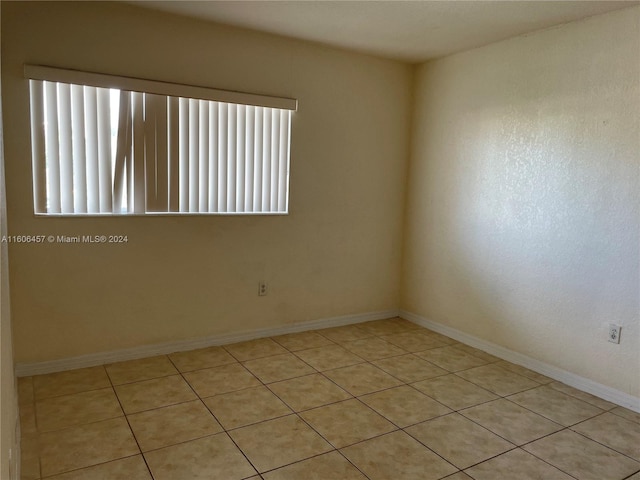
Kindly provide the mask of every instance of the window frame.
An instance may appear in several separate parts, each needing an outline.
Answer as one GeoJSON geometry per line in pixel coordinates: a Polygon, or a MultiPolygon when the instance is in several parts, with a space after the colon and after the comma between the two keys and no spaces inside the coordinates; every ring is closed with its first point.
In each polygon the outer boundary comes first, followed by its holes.
{"type": "MultiPolygon", "coordinates": [[[[209,88],[205,87],[164,82],[131,77],[118,76],[50,67],[39,65],[24,65],[24,77],[31,80],[93,87],[164,96],[168,99],[191,99],[254,107],[264,107],[295,112],[298,104],[297,99],[209,88]]],[[[286,199],[284,211],[168,211],[172,208],[167,206],[167,211],[147,211],[147,206],[141,211],[115,211],[91,212],[68,212],[60,213],[47,211],[46,201],[47,195],[45,169],[37,166],[47,164],[44,137],[34,133],[33,122],[43,121],[43,112],[41,108],[34,108],[33,87],[31,87],[32,154],[34,207],[35,215],[39,217],[66,217],[142,216],[209,215],[287,215],[289,211],[288,207],[289,189],[289,168],[291,137],[287,137],[287,152],[286,199]]],[[[115,192],[117,185],[116,178],[112,177],[111,184],[115,192]]],[[[291,133],[291,117],[289,113],[288,135],[291,133]]],[[[113,174],[118,174],[117,167],[113,174]]]]}

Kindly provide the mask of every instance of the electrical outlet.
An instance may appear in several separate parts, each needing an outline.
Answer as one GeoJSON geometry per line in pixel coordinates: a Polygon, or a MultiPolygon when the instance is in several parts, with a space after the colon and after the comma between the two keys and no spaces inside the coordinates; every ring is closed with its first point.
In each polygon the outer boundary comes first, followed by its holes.
{"type": "Polygon", "coordinates": [[[620,342],[621,327],[619,325],[611,324],[609,325],[608,336],[608,341],[614,343],[619,344],[620,342]]]}
{"type": "Polygon", "coordinates": [[[267,287],[267,283],[263,281],[260,281],[259,283],[258,294],[260,296],[266,296],[268,291],[267,287]]]}

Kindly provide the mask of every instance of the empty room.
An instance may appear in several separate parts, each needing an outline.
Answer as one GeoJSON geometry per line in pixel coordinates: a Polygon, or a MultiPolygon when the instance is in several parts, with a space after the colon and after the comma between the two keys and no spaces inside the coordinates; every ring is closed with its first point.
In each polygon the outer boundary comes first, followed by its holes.
{"type": "Polygon", "coordinates": [[[348,1],[0,1],[1,100],[0,155],[0,480],[640,480],[640,1],[348,1]]]}

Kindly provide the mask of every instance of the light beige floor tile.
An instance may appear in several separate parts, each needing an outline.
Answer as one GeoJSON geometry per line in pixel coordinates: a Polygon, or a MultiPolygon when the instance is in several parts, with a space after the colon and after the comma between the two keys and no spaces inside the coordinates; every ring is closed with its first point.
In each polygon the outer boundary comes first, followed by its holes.
{"type": "Polygon", "coordinates": [[[254,376],[240,364],[236,363],[185,373],[184,377],[197,393],[202,398],[260,385],[258,379],[254,376]]]}
{"type": "Polygon", "coordinates": [[[342,346],[353,353],[366,360],[370,361],[400,355],[407,353],[406,351],[388,342],[376,337],[364,339],[343,343],[342,346]]]}
{"type": "Polygon", "coordinates": [[[555,422],[566,426],[570,426],[602,413],[603,411],[574,397],[565,394],[547,386],[542,386],[537,388],[516,394],[509,397],[510,400],[555,422]]]}
{"type": "Polygon", "coordinates": [[[140,447],[144,452],[215,434],[221,432],[222,428],[200,400],[188,402],[129,415],[128,420],[140,447]]]}
{"type": "Polygon", "coordinates": [[[564,393],[572,396],[597,407],[603,410],[610,410],[617,407],[617,405],[583,391],[577,389],[560,382],[555,381],[547,385],[550,387],[564,393]]]}
{"type": "Polygon", "coordinates": [[[507,400],[500,399],[460,411],[461,414],[516,445],[522,445],[562,429],[564,427],[551,421],[507,400]]]}
{"type": "Polygon", "coordinates": [[[272,339],[290,351],[296,351],[326,346],[335,344],[323,336],[315,332],[298,332],[300,333],[295,333],[272,337],[272,339]]]}
{"type": "Polygon", "coordinates": [[[366,363],[341,368],[325,372],[326,376],[353,395],[357,396],[392,387],[402,384],[402,382],[386,373],[373,365],[366,363]]]}
{"type": "Polygon", "coordinates": [[[153,480],[141,455],[137,455],[129,457],[67,473],[46,478],[48,480],[153,480]]]}
{"type": "Polygon", "coordinates": [[[640,480],[640,471],[632,476],[627,478],[626,480],[640,480]]]}
{"type": "Polygon", "coordinates": [[[470,407],[499,398],[496,395],[469,382],[455,375],[451,374],[450,375],[442,376],[419,382],[413,384],[414,387],[443,404],[454,410],[470,407]]]}
{"type": "Polygon", "coordinates": [[[401,430],[392,433],[350,446],[342,450],[343,454],[355,465],[372,480],[432,480],[439,479],[457,470],[454,466],[448,463],[401,430]]]}
{"type": "Polygon", "coordinates": [[[513,448],[514,445],[458,414],[453,413],[407,428],[405,431],[458,468],[463,469],[497,455],[513,448]]]}
{"type": "Polygon", "coordinates": [[[403,328],[406,332],[413,331],[423,331],[428,330],[422,326],[400,317],[395,317],[390,319],[389,318],[389,322],[395,323],[397,325],[403,328]]]}
{"type": "Polygon", "coordinates": [[[458,343],[453,347],[459,350],[471,355],[487,362],[492,363],[500,361],[500,359],[479,349],[470,346],[462,343],[458,343]]]}
{"type": "Polygon", "coordinates": [[[118,385],[137,382],[177,374],[178,372],[167,356],[156,356],[152,357],[132,360],[106,365],[105,367],[113,385],[118,385]]]}
{"type": "Polygon", "coordinates": [[[419,332],[414,331],[410,332],[404,332],[391,335],[387,335],[380,338],[394,345],[399,347],[408,352],[418,352],[433,348],[441,347],[445,346],[445,344],[419,332]]]}
{"type": "Polygon", "coordinates": [[[288,407],[266,387],[260,386],[214,396],[204,399],[206,405],[221,423],[224,428],[228,430],[287,415],[293,413],[288,407]]]}
{"type": "Polygon", "coordinates": [[[76,393],[110,387],[111,384],[103,366],[99,366],[43,375],[38,375],[33,377],[35,398],[40,399],[56,396],[76,393]]]}
{"type": "Polygon", "coordinates": [[[40,435],[41,461],[42,477],[58,474],[134,455],[140,453],[137,445],[125,419],[122,417],[46,433],[40,435]]]}
{"type": "Polygon", "coordinates": [[[435,340],[437,340],[447,345],[458,345],[461,343],[449,337],[435,332],[427,329],[424,330],[420,332],[425,335],[426,335],[435,340]]]}
{"type": "Polygon", "coordinates": [[[451,413],[450,409],[439,403],[413,388],[408,386],[400,386],[360,397],[361,400],[383,416],[397,425],[401,427],[405,427],[446,414],[451,413]]]}
{"type": "Polygon", "coordinates": [[[33,405],[33,403],[35,398],[34,394],[33,377],[29,376],[29,377],[17,377],[18,393],[18,401],[20,406],[25,405],[33,405]]]}
{"type": "Polygon", "coordinates": [[[40,450],[38,436],[34,434],[29,435],[22,435],[20,441],[21,480],[35,480],[40,478],[40,450]]]}
{"type": "Polygon", "coordinates": [[[358,327],[368,334],[379,336],[390,335],[398,333],[402,333],[408,331],[406,324],[401,323],[393,319],[386,319],[384,320],[377,320],[358,324],[358,327]]]}
{"type": "Polygon", "coordinates": [[[283,347],[269,338],[262,338],[223,346],[225,349],[239,361],[245,361],[275,355],[287,353],[287,350],[283,347]]]}
{"type": "Polygon", "coordinates": [[[534,442],[523,447],[528,452],[569,474],[581,480],[618,480],[623,479],[640,469],[639,463],[610,449],[569,430],[565,430],[534,442]]]}
{"type": "Polygon", "coordinates": [[[271,384],[268,387],[296,412],[352,398],[352,395],[347,392],[325,377],[320,374],[315,374],[271,384]]]}
{"type": "Polygon", "coordinates": [[[277,355],[245,362],[242,364],[264,383],[270,383],[289,379],[315,373],[314,369],[302,361],[297,357],[290,353],[281,355],[277,355]]]}
{"type": "Polygon", "coordinates": [[[487,362],[457,349],[450,345],[445,347],[431,349],[421,352],[415,353],[420,357],[440,367],[452,372],[460,371],[487,364],[487,362]]]}
{"type": "Polygon", "coordinates": [[[361,358],[338,345],[328,346],[310,349],[296,352],[296,355],[317,370],[322,371],[357,364],[365,361],[361,358]]]}
{"type": "Polygon", "coordinates": [[[330,451],[332,447],[296,415],[292,415],[233,430],[229,434],[259,472],[267,471],[330,451]]]}
{"type": "Polygon", "coordinates": [[[117,417],[124,415],[117,398],[112,388],[107,388],[85,392],[43,399],[36,402],[38,428],[42,432],[56,430],[71,426],[84,424],[117,417]]]}
{"type": "Polygon", "coordinates": [[[405,382],[409,383],[449,374],[449,372],[426,361],[412,354],[408,354],[384,359],[371,362],[386,372],[405,382]]]}
{"type": "Polygon", "coordinates": [[[197,398],[189,386],[180,375],[175,375],[129,384],[121,385],[115,387],[116,393],[126,414],[130,414],[161,407],[193,400],[197,398]]]}
{"type": "Polygon", "coordinates": [[[457,375],[477,385],[501,396],[509,395],[538,386],[539,384],[530,379],[504,369],[493,364],[477,367],[467,370],[458,372],[457,375]]]}
{"type": "Polygon", "coordinates": [[[470,468],[466,471],[476,480],[571,480],[573,478],[552,466],[538,459],[532,455],[519,449],[508,452],[470,468]]]}
{"type": "Polygon", "coordinates": [[[155,480],[210,480],[214,479],[237,480],[249,477],[256,473],[254,469],[225,433],[215,435],[144,453],[155,480]]]}
{"type": "Polygon", "coordinates": [[[335,342],[340,343],[352,341],[373,336],[372,334],[365,331],[357,325],[345,325],[347,326],[336,327],[318,330],[315,332],[335,342]]]}
{"type": "Polygon", "coordinates": [[[640,423],[640,413],[633,411],[623,407],[617,407],[609,411],[612,413],[622,417],[633,422],[640,423]]]}
{"type": "Polygon", "coordinates": [[[25,405],[20,405],[19,408],[20,430],[21,434],[24,435],[34,434],[37,433],[36,420],[36,410],[34,404],[27,404],[25,405]]]}
{"type": "Polygon", "coordinates": [[[395,430],[397,427],[356,399],[353,399],[302,412],[301,417],[335,447],[339,448],[395,430]]]}
{"type": "Polygon", "coordinates": [[[463,472],[459,472],[452,475],[443,478],[442,480],[474,480],[470,477],[463,472]]]}
{"type": "Polygon", "coordinates": [[[263,474],[264,480],[366,480],[366,477],[341,455],[336,452],[331,452],[326,454],[321,455],[263,474]]]}
{"type": "Polygon", "coordinates": [[[186,372],[219,366],[229,364],[236,363],[236,359],[227,352],[224,348],[216,346],[182,352],[171,353],[169,357],[180,372],[186,372]]]}
{"type": "Polygon", "coordinates": [[[606,413],[573,426],[572,430],[628,456],[640,461],[640,424],[625,419],[610,413],[606,413]]]}
{"type": "Polygon", "coordinates": [[[528,378],[541,384],[547,384],[553,382],[554,380],[550,378],[531,370],[519,365],[502,360],[496,362],[496,366],[497,365],[505,369],[523,376],[528,378]]]}

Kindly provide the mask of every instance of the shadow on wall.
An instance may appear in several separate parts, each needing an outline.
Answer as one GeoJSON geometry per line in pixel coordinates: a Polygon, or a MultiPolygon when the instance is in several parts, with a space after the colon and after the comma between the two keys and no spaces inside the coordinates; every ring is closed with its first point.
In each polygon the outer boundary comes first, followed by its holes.
{"type": "Polygon", "coordinates": [[[580,137],[583,119],[567,119],[560,106],[558,112],[540,110],[532,103],[517,107],[505,105],[491,110],[485,108],[468,112],[455,125],[461,136],[450,162],[429,166],[429,188],[437,192],[433,198],[444,211],[437,214],[432,235],[436,237],[428,242],[426,254],[435,270],[431,275],[430,308],[441,318],[455,324],[466,318],[482,323],[481,330],[489,333],[491,341],[503,345],[529,345],[544,341],[547,335],[570,335],[570,326],[563,323],[564,314],[597,320],[598,299],[611,294],[603,279],[610,275],[611,263],[615,263],[614,232],[624,228],[619,218],[609,216],[606,208],[612,185],[610,169],[606,162],[594,164],[581,161],[588,149],[590,155],[603,147],[580,137]],[[536,325],[547,324],[548,329],[540,329],[536,325]]]}

